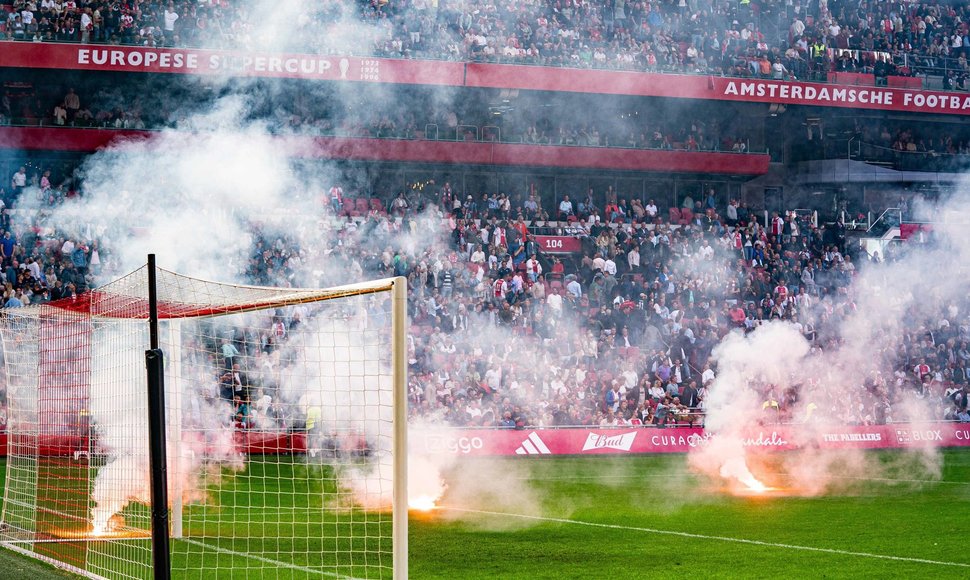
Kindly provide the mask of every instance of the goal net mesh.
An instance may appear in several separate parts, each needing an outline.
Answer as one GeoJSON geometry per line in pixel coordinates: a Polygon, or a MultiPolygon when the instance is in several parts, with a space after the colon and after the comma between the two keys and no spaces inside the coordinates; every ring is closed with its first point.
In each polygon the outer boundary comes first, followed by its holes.
{"type": "MultiPolygon", "coordinates": [[[[172,571],[175,578],[227,578],[392,577],[394,408],[392,279],[332,289],[265,288],[212,283],[157,269],[159,345],[164,352],[172,571]]],[[[152,578],[149,446],[145,352],[149,347],[147,272],[143,269],[78,297],[41,306],[4,310],[0,322],[8,408],[8,453],[0,539],[4,545],[88,576],[112,578],[152,578]]]]}

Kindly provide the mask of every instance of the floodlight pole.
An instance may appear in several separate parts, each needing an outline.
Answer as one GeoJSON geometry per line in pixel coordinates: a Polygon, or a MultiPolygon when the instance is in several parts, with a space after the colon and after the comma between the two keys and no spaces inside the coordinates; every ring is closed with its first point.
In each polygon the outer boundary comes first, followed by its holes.
{"type": "Polygon", "coordinates": [[[148,389],[149,440],[151,479],[151,518],[153,565],[153,575],[156,580],[170,580],[171,576],[169,541],[167,471],[165,427],[164,380],[164,359],[162,351],[159,347],[157,294],[155,254],[148,254],[148,287],[150,349],[145,351],[148,389]]]}

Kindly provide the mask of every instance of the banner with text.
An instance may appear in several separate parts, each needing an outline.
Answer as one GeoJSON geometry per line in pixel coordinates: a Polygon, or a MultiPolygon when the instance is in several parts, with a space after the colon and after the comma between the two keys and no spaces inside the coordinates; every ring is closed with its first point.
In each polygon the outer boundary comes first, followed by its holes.
{"type": "Polygon", "coordinates": [[[664,97],[686,99],[720,100],[945,114],[970,115],[970,94],[923,90],[896,81],[885,87],[857,85],[853,82],[832,84],[766,79],[748,79],[703,75],[684,75],[608,70],[564,69],[556,67],[320,55],[94,45],[0,42],[0,67],[189,74],[215,74],[345,81],[435,85],[664,97]]]}
{"type": "MultiPolygon", "coordinates": [[[[555,429],[436,429],[432,430],[412,429],[409,434],[411,452],[463,456],[515,456],[608,454],[683,453],[705,444],[710,437],[702,428],[678,427],[674,428],[634,427],[611,429],[573,428],[555,429]]],[[[970,423],[929,423],[876,426],[819,427],[813,435],[807,437],[785,426],[752,431],[741,441],[746,448],[766,450],[791,450],[806,446],[826,448],[877,449],[921,447],[970,447],[970,423]]],[[[250,430],[233,432],[233,445],[236,451],[248,454],[307,454],[315,456],[325,452],[317,438],[299,431],[287,432],[250,430]]],[[[93,434],[44,436],[37,439],[37,454],[41,456],[86,456],[104,453],[93,434]]],[[[203,451],[207,445],[205,435],[184,431],[182,447],[203,451]]],[[[7,455],[8,434],[0,430],[0,458],[7,455]]]]}
{"type": "Polygon", "coordinates": [[[52,69],[160,73],[296,78],[324,80],[460,86],[463,81],[463,63],[315,55],[203,50],[199,49],[156,48],[92,45],[72,45],[1,42],[0,47],[0,67],[18,67],[52,69]]]}
{"type": "MultiPolygon", "coordinates": [[[[710,436],[701,428],[641,428],[597,429],[456,430],[425,433],[411,433],[412,450],[417,452],[465,456],[562,455],[649,453],[682,453],[703,445],[710,436]]],[[[874,449],[934,446],[945,447],[970,446],[970,424],[936,423],[923,425],[900,424],[896,425],[821,428],[808,439],[787,427],[769,428],[751,432],[742,442],[745,447],[766,450],[793,450],[801,447],[874,449]]]]}
{"type": "Polygon", "coordinates": [[[624,95],[769,103],[946,114],[970,115],[970,97],[965,93],[953,93],[896,87],[853,86],[764,79],[748,79],[714,76],[663,74],[597,70],[571,70],[565,75],[560,69],[509,65],[468,63],[466,67],[465,86],[624,95]]]}

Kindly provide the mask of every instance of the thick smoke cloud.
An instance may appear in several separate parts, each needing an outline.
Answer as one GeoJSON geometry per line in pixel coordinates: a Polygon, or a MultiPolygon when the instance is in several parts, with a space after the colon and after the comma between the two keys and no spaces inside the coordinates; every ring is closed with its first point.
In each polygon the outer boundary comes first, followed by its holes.
{"type": "MultiPolygon", "coordinates": [[[[942,458],[934,443],[923,441],[887,463],[866,452],[841,449],[820,449],[814,444],[822,434],[848,422],[861,423],[909,422],[920,423],[939,420],[943,415],[943,395],[934,385],[923,385],[907,363],[904,348],[924,339],[911,334],[921,324],[931,329],[964,327],[967,323],[966,283],[970,282],[968,233],[962,225],[944,222],[935,232],[931,245],[909,246],[900,260],[861,263],[844,294],[821,299],[801,312],[795,322],[769,322],[746,336],[739,332],[728,335],[712,352],[719,371],[709,393],[706,426],[713,439],[690,455],[691,466],[709,475],[744,484],[765,460],[739,442],[755,433],[769,432],[781,420],[788,422],[787,431],[801,449],[787,454],[783,462],[763,469],[754,475],[771,479],[799,494],[814,495],[844,488],[850,481],[906,472],[908,477],[939,477],[942,458]],[[779,418],[771,400],[786,402],[791,410],[789,416],[779,418]],[[815,343],[806,342],[804,333],[809,324],[820,333],[815,343]]],[[[968,209],[964,201],[952,200],[931,210],[936,215],[962,215],[968,209]]]]}
{"type": "Polygon", "coordinates": [[[172,270],[199,272],[199,276],[235,282],[253,243],[250,221],[269,208],[293,207],[294,198],[287,195],[296,189],[287,159],[278,153],[279,147],[259,126],[240,127],[231,122],[245,106],[244,97],[224,99],[183,131],[165,131],[149,140],[121,142],[90,157],[84,165],[85,183],[83,196],[43,213],[39,207],[29,214],[48,214],[46,224],[75,239],[89,240],[92,233],[100,237],[111,262],[108,276],[128,272],[143,264],[148,253],[157,253],[160,265],[172,270]]]}

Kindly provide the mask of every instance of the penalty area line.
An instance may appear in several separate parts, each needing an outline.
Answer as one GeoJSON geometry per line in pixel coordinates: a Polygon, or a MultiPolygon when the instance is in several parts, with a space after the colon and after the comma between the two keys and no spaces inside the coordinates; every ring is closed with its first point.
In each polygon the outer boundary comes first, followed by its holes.
{"type": "Polygon", "coordinates": [[[592,522],[563,518],[559,518],[485,510],[479,510],[438,505],[436,509],[485,515],[507,517],[553,523],[568,524],[599,528],[639,532],[688,538],[726,542],[798,551],[815,552],[909,563],[966,568],[970,568],[970,563],[942,561],[920,558],[888,555],[854,551],[789,544],[723,536],[706,535],[687,532],[592,522]]]}
{"type": "Polygon", "coordinates": [[[212,545],[204,542],[179,537],[176,541],[180,541],[220,553],[258,561],[263,563],[326,577],[343,579],[344,580],[364,580],[359,578],[332,572],[325,571],[302,566],[295,564],[272,559],[252,554],[245,553],[212,545]]]}

